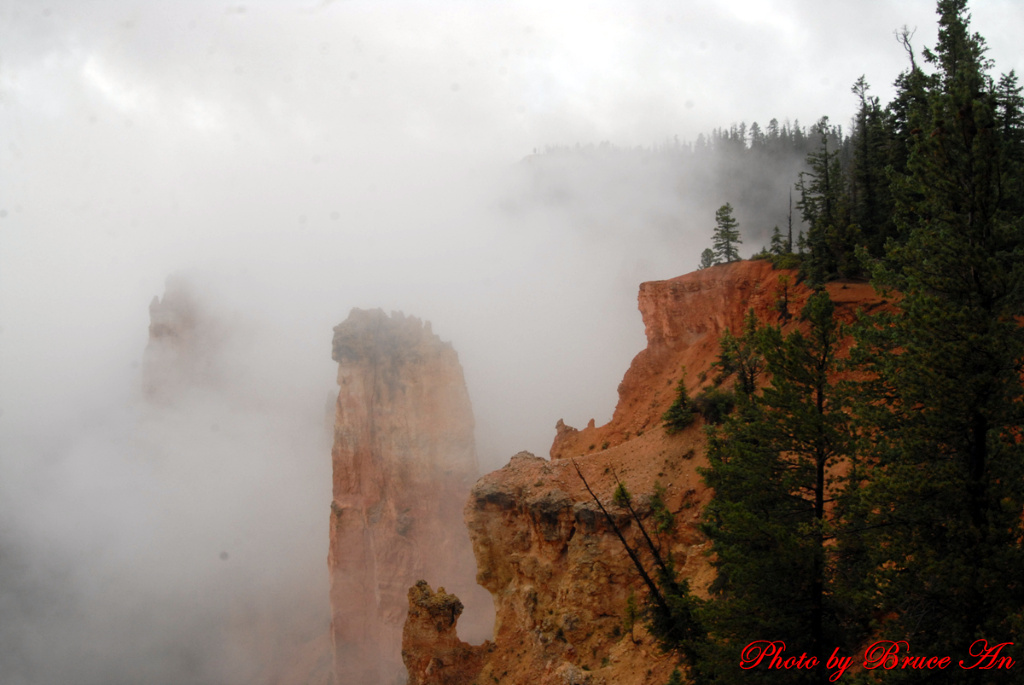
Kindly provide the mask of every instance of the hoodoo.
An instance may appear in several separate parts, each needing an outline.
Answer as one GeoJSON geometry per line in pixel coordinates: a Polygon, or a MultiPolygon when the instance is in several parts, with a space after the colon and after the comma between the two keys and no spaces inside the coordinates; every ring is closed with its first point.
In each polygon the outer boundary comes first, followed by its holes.
{"type": "Polygon", "coordinates": [[[150,319],[149,338],[143,359],[143,392],[150,401],[165,402],[171,400],[185,390],[192,387],[208,387],[214,385],[221,370],[220,354],[227,335],[226,327],[202,305],[189,281],[184,277],[176,275],[168,278],[163,299],[154,296],[149,307],[150,319]]]}
{"type": "Polygon", "coordinates": [[[450,343],[443,342],[420,319],[383,311],[353,309],[346,321],[334,329],[332,358],[339,363],[333,450],[333,499],[331,505],[329,563],[331,586],[332,635],[336,681],[348,685],[379,685],[405,681],[405,670],[401,658],[401,637],[408,604],[408,589],[419,580],[438,578],[462,596],[490,604],[485,592],[475,585],[473,557],[462,514],[469,489],[478,476],[472,409],[457,354],[450,343]]]}

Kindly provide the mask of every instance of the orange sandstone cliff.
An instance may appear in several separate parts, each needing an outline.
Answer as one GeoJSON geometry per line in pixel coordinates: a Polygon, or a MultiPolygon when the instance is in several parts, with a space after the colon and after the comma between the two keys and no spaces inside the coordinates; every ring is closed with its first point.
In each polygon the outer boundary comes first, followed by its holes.
{"type": "Polygon", "coordinates": [[[417,318],[353,309],[347,320],[335,328],[332,358],[339,363],[333,451],[333,499],[331,503],[329,565],[335,678],[338,685],[378,685],[405,682],[405,669],[401,660],[401,634],[408,609],[408,588],[421,578],[444,578],[447,585],[478,607],[490,600],[474,585],[472,551],[462,519],[462,508],[473,481],[478,477],[472,409],[456,352],[417,318]]]}
{"type": "MultiPolygon", "coordinates": [[[[778,301],[788,299],[792,327],[810,292],[795,283],[794,273],[775,271],[767,261],[745,261],[714,267],[665,281],[642,283],[638,299],[649,345],[632,362],[619,388],[619,400],[611,422],[578,430],[559,421],[550,461],[521,452],[507,466],[478,480],[464,509],[478,566],[477,579],[493,596],[497,614],[493,642],[472,649],[456,641],[453,624],[435,622],[436,650],[431,644],[431,622],[423,620],[422,593],[410,592],[409,623],[417,626],[404,646],[410,685],[449,683],[568,684],[634,684],[666,682],[677,662],[662,652],[641,626],[624,621],[629,594],[645,595],[638,574],[575,471],[574,461],[636,549],[640,532],[611,501],[617,478],[629,488],[644,514],[656,482],[666,489],[666,503],[677,519],[675,533],[658,539],[663,551],[669,549],[679,570],[697,593],[704,594],[713,576],[698,521],[709,494],[696,470],[706,464],[701,421],[672,437],[661,428],[661,415],[673,403],[684,366],[687,389],[696,394],[718,353],[718,339],[726,328],[740,332],[744,315],[751,307],[763,322],[779,320],[778,301]]],[[[851,320],[856,308],[871,308],[882,303],[868,285],[847,283],[828,286],[841,319],[851,320]]],[[[445,576],[429,576],[429,581],[448,584],[445,576]]]]}

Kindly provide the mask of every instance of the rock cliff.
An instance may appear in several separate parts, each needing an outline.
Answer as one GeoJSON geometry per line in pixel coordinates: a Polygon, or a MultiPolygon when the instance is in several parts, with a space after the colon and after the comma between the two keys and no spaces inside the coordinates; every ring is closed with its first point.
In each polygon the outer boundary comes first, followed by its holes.
{"type": "Polygon", "coordinates": [[[462,508],[471,485],[478,475],[472,410],[456,351],[416,318],[353,309],[347,320],[334,329],[332,358],[339,364],[333,450],[333,500],[331,504],[329,564],[335,677],[339,685],[375,685],[405,682],[405,671],[401,659],[401,639],[409,586],[422,578],[444,578],[446,584],[481,608],[490,601],[474,584],[472,551],[462,519],[462,508]]]}
{"type": "MultiPolygon", "coordinates": [[[[648,346],[635,357],[618,388],[619,399],[611,421],[600,428],[592,424],[579,431],[559,421],[550,454],[553,459],[594,451],[594,446],[620,444],[641,432],[660,425],[660,418],[676,398],[676,382],[685,374],[687,389],[693,396],[702,384],[702,374],[713,375],[711,364],[717,359],[720,338],[725,329],[741,333],[745,315],[752,309],[761,323],[784,323],[781,310],[788,312],[787,325],[798,325],[797,318],[812,291],[798,284],[795,271],[774,270],[770,262],[759,260],[729,263],[694,272],[668,280],[642,283],[639,290],[638,305],[645,327],[648,346]]],[[[861,282],[833,282],[826,287],[836,307],[836,318],[847,323],[853,320],[858,310],[873,311],[886,303],[869,284],[861,282]]]]}
{"type": "MultiPolygon", "coordinates": [[[[483,477],[474,487],[464,512],[478,566],[478,581],[492,594],[497,611],[494,642],[475,649],[480,662],[477,678],[466,682],[550,685],[571,683],[618,684],[666,683],[677,663],[661,652],[642,626],[626,620],[628,596],[645,594],[637,572],[575,471],[574,461],[635,549],[639,546],[639,530],[611,500],[618,480],[626,485],[646,516],[655,482],[665,488],[665,501],[677,519],[674,534],[660,536],[658,544],[673,555],[677,567],[698,594],[703,594],[713,577],[698,524],[701,509],[709,499],[696,468],[706,465],[703,432],[699,421],[675,436],[665,435],[660,417],[675,398],[675,388],[685,365],[688,390],[695,392],[718,354],[718,338],[726,328],[739,331],[745,313],[752,307],[762,320],[773,321],[779,316],[778,303],[785,298],[795,318],[810,292],[796,285],[793,273],[774,271],[768,262],[737,262],[667,280],[642,284],[638,298],[649,345],[635,357],[619,388],[619,401],[610,423],[577,430],[559,421],[550,461],[525,453],[514,456],[506,467],[483,477]]],[[[841,318],[852,318],[855,306],[870,308],[881,303],[864,284],[834,284],[829,287],[841,318]]],[[[431,677],[422,677],[416,683],[443,683],[446,671],[461,669],[469,659],[463,652],[459,659],[436,658],[431,677]]],[[[406,646],[406,664],[431,662],[430,645],[422,639],[406,646]]]]}
{"type": "Polygon", "coordinates": [[[176,275],[168,278],[163,298],[154,297],[149,307],[150,318],[149,339],[143,357],[142,379],[144,396],[151,401],[164,402],[172,400],[188,389],[215,385],[224,370],[221,354],[228,333],[224,323],[201,303],[194,286],[186,277],[176,275]]]}

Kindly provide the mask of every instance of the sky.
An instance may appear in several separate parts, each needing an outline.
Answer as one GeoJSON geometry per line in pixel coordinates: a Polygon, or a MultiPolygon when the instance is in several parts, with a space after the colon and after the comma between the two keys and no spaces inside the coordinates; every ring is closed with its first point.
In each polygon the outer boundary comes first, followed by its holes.
{"type": "MultiPolygon", "coordinates": [[[[906,24],[918,51],[936,42],[934,3],[915,0],[756,0],[622,1],[314,0],[238,2],[0,1],[0,500],[0,532],[32,561],[37,542],[67,561],[91,541],[106,551],[95,567],[79,572],[84,594],[105,595],[83,579],[102,577],[132,555],[111,538],[139,539],[164,520],[148,509],[155,500],[172,510],[204,492],[197,515],[222,516],[224,536],[211,535],[205,553],[267,523],[237,512],[278,484],[303,505],[274,515],[301,527],[312,541],[325,531],[331,462],[318,436],[290,438],[320,421],[323,406],[335,389],[330,330],[355,307],[397,310],[425,319],[459,352],[476,415],[481,468],[496,469],[522,448],[546,456],[558,418],[576,426],[609,420],[628,361],[646,344],[635,300],[639,284],[692,271],[710,236],[712,217],[690,215],[685,191],[650,169],[616,179],[584,177],[573,201],[554,206],[538,200],[523,161],[549,145],[651,146],[741,122],[783,120],[849,122],[856,102],[849,88],[863,74],[884,103],[907,58],[892,34],[906,24]],[[158,422],[139,413],[139,380],[151,301],[174,273],[191,274],[212,311],[244,325],[236,366],[254,379],[218,410],[200,403],[158,422]],[[241,398],[256,386],[279,400],[271,421],[241,398]],[[258,464],[221,506],[214,493],[255,455],[258,464]],[[70,502],[78,507],[77,528],[53,513],[70,502]],[[217,414],[218,436],[206,436],[204,410],[217,414]],[[145,511],[146,525],[126,522],[125,511],[145,511]]],[[[985,36],[999,72],[1024,69],[1019,43],[1024,6],[1016,0],[973,2],[973,28],[985,36]]],[[[172,544],[185,533],[172,526],[156,539],[172,544]]],[[[224,581],[211,575],[195,582],[206,589],[224,581]]]]}
{"type": "MultiPolygon", "coordinates": [[[[686,239],[693,225],[704,242],[710,218],[681,216],[677,235],[589,237],[566,230],[567,216],[530,212],[512,218],[495,209],[516,192],[507,172],[536,149],[558,144],[652,145],[677,137],[685,142],[718,126],[771,119],[848,123],[855,103],[849,87],[863,73],[884,102],[906,59],[892,32],[909,25],[919,48],[935,43],[934,7],[925,1],[847,3],[794,0],[727,2],[361,2],[356,0],[273,2],[5,2],[0,5],[0,346],[4,358],[0,404],[7,424],[59,405],[51,388],[76,376],[84,387],[110,384],[112,367],[135,368],[146,339],[146,305],[170,273],[192,269],[216,274],[229,308],[255,310],[279,328],[305,328],[307,351],[328,349],[330,332],[352,306],[401,310],[433,321],[436,331],[461,351],[480,417],[499,437],[481,436],[489,466],[523,447],[543,453],[558,417],[575,424],[611,416],[616,382],[644,341],[633,299],[640,282],[688,272],[703,246],[686,239]],[[485,389],[503,383],[516,406],[497,409],[485,389]],[[66,330],[76,330],[76,356],[66,355],[66,330]]],[[[1024,69],[1013,32],[1024,23],[1024,6],[1010,0],[974,3],[974,27],[986,37],[999,70],[1024,69]]],[[[679,201],[632,187],[608,209],[607,223],[623,222],[652,203],[679,201]]],[[[321,373],[329,375],[330,360],[321,353],[321,373]]]]}

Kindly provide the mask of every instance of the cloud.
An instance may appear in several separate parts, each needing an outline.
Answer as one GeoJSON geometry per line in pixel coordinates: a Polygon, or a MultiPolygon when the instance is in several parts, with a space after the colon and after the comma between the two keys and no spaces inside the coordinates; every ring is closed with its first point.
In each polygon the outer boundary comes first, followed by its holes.
{"type": "MultiPolygon", "coordinates": [[[[0,369],[0,551],[42,579],[27,586],[4,580],[5,599],[67,591],[28,612],[43,638],[70,640],[88,631],[89,598],[121,580],[141,599],[155,588],[133,576],[132,564],[162,573],[170,601],[223,581],[220,538],[253,545],[260,525],[315,517],[327,494],[305,501],[297,484],[280,504],[312,507],[300,515],[248,516],[252,501],[272,500],[289,439],[317,423],[335,374],[330,355],[331,328],[354,306],[401,310],[426,320],[459,351],[477,414],[481,463],[494,469],[523,447],[545,455],[559,417],[574,425],[611,418],[618,381],[645,339],[635,299],[639,281],[676,276],[695,267],[714,219],[705,209],[730,199],[688,194],[701,185],[644,156],[536,171],[524,158],[548,145],[613,143],[626,148],[687,139],[731,123],[790,119],[848,121],[855,103],[849,87],[863,73],[884,101],[906,60],[891,31],[904,24],[918,27],[917,45],[934,44],[934,12],[930,1],[846,3],[799,0],[764,2],[472,2],[465,0],[144,3],[12,0],[0,9],[0,369]],[[149,303],[170,273],[193,267],[208,275],[205,297],[252,323],[253,342],[236,350],[235,365],[255,368],[248,386],[291,398],[277,424],[248,406],[197,404],[170,421],[151,423],[138,416],[137,394],[149,303]],[[174,567],[156,552],[163,545],[197,565],[195,583],[174,586],[174,567]],[[189,457],[164,469],[134,459],[170,446],[189,457]],[[255,454],[254,471],[218,502],[217,491],[255,454]],[[206,516],[216,531],[188,538],[206,516]],[[201,412],[217,413],[217,433],[201,412]]],[[[1024,70],[1016,33],[1024,18],[1019,2],[975,2],[975,28],[987,37],[999,70],[1024,70]]],[[[153,636],[151,655],[188,637],[188,611],[180,622],[153,636]]],[[[136,611],[118,604],[96,632],[114,636],[136,611]]],[[[28,674],[46,660],[46,648],[20,642],[17,653],[28,674]]],[[[312,461],[302,483],[329,483],[329,461],[312,461]]],[[[327,540],[301,549],[309,569],[321,569],[327,540]]],[[[232,550],[229,566],[246,557],[232,550]]]]}

